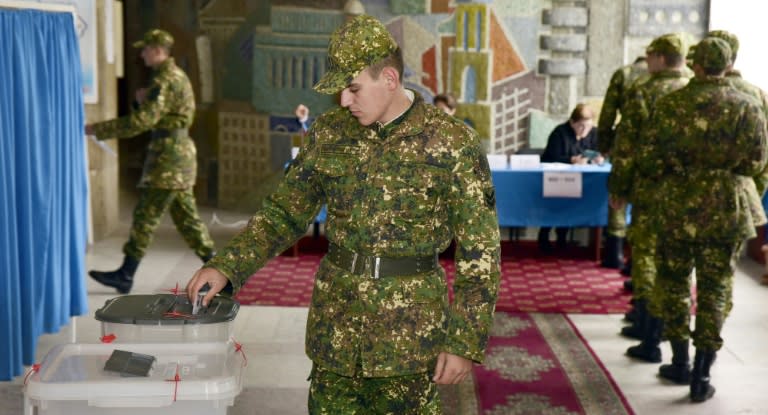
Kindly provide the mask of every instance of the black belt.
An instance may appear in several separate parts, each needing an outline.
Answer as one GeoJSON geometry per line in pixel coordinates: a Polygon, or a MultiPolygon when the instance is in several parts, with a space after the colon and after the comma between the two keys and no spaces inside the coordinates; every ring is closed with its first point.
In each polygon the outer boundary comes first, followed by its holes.
{"type": "Polygon", "coordinates": [[[338,267],[355,274],[370,276],[374,278],[387,277],[395,277],[430,272],[438,268],[438,259],[437,254],[431,256],[415,257],[392,258],[368,256],[359,254],[334,244],[331,244],[327,255],[330,261],[338,267]]]}
{"type": "Polygon", "coordinates": [[[154,139],[170,137],[177,138],[184,137],[188,137],[188,129],[170,129],[172,130],[164,129],[156,129],[151,131],[151,137],[154,139]]]}

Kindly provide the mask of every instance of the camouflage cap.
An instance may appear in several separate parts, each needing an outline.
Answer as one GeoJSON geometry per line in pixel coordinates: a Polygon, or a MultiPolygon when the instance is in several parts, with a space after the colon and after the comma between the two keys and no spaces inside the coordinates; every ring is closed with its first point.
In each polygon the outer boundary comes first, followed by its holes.
{"type": "Polygon", "coordinates": [[[692,63],[700,65],[704,69],[708,71],[724,71],[732,62],[732,53],[729,45],[725,40],[715,37],[707,37],[697,44],[692,63]]]}
{"type": "Polygon", "coordinates": [[[686,42],[680,34],[674,33],[667,33],[656,38],[650,43],[646,49],[646,53],[664,54],[662,55],[671,54],[676,54],[682,56],[686,56],[687,47],[686,42]]]}
{"type": "Polygon", "coordinates": [[[338,28],[331,36],[328,52],[328,70],[314,87],[316,91],[325,94],[334,94],[347,87],[350,82],[366,68],[395,52],[398,46],[393,37],[382,23],[369,15],[359,15],[338,28]]]}
{"type": "Polygon", "coordinates": [[[158,29],[151,29],[145,33],[142,39],[133,43],[133,47],[138,48],[142,48],[146,46],[163,46],[169,48],[173,46],[174,40],[172,36],[168,32],[158,29]]]}
{"type": "Polygon", "coordinates": [[[714,37],[722,39],[726,41],[729,45],[732,53],[734,57],[735,57],[739,49],[739,42],[738,37],[734,34],[724,30],[713,30],[707,33],[707,37],[714,37]]]}

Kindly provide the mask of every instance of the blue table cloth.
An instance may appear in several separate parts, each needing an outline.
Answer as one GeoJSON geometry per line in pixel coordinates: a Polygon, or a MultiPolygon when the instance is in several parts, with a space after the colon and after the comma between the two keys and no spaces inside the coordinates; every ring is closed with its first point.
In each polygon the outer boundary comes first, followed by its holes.
{"type": "Polygon", "coordinates": [[[492,169],[492,179],[496,190],[497,212],[500,227],[557,226],[602,227],[607,225],[608,213],[608,202],[607,179],[611,169],[610,163],[602,165],[571,165],[561,169],[553,170],[542,167],[529,169],[492,169]],[[582,198],[543,197],[543,175],[545,171],[580,172],[582,176],[582,198]]]}

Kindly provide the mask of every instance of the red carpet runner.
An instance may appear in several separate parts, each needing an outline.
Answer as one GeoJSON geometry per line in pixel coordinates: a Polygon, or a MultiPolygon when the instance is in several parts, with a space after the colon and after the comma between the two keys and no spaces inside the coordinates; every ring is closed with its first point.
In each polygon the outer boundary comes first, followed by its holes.
{"type": "MultiPolygon", "coordinates": [[[[623,279],[616,270],[601,268],[594,261],[582,259],[560,259],[552,257],[534,257],[521,258],[504,258],[502,264],[502,277],[497,310],[506,311],[581,313],[603,314],[608,313],[624,313],[628,308],[629,294],[622,291],[623,279]]],[[[314,274],[321,258],[321,254],[305,254],[297,257],[281,256],[273,259],[261,270],[251,277],[235,298],[243,305],[271,305],[305,307],[309,305],[312,291],[314,274]]],[[[452,260],[441,260],[451,283],[455,272],[452,260]]]]}
{"type": "Polygon", "coordinates": [[[484,364],[476,366],[472,378],[460,385],[442,387],[440,391],[445,415],[557,414],[568,415],[585,414],[624,415],[634,414],[613,380],[565,315],[559,314],[496,313],[484,364]]]}

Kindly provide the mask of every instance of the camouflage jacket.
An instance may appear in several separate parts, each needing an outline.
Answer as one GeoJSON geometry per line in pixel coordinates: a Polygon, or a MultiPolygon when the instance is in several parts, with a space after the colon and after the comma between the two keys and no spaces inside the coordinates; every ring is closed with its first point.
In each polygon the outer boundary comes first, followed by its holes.
{"type": "Polygon", "coordinates": [[[615,125],[619,119],[619,115],[623,113],[626,93],[637,80],[640,84],[648,79],[647,65],[645,60],[639,59],[631,64],[623,66],[615,71],[612,76],[605,94],[600,112],[597,129],[598,143],[598,150],[604,154],[608,154],[612,148],[615,136],[615,125]]]}
{"type": "MultiPolygon", "coordinates": [[[[153,71],[145,100],[132,111],[129,115],[115,119],[94,124],[95,135],[100,139],[132,137],[149,130],[169,130],[188,129],[193,123],[195,112],[195,101],[192,86],[187,76],[174,62],[173,58],[169,58],[153,71]]],[[[139,187],[149,187],[171,189],[187,189],[194,186],[197,171],[196,166],[196,150],[193,140],[186,134],[179,136],[171,136],[159,138],[152,138],[148,145],[147,152],[139,187]]]]}
{"type": "Polygon", "coordinates": [[[655,175],[659,197],[659,208],[665,212],[658,217],[659,225],[674,238],[685,240],[697,239],[740,240],[755,235],[745,194],[739,187],[740,176],[753,177],[764,168],[766,160],[766,120],[759,102],[732,87],[727,79],[720,77],[693,78],[687,86],[662,98],[656,107],[649,128],[644,134],[651,150],[645,153],[638,163],[641,170],[655,175]]]}
{"type": "Polygon", "coordinates": [[[342,375],[353,375],[360,364],[363,377],[391,376],[432,370],[438,353],[444,351],[478,361],[482,361],[499,285],[499,233],[495,207],[495,194],[486,157],[473,130],[417,97],[400,122],[381,139],[374,128],[362,127],[346,108],[338,108],[318,117],[308,132],[309,141],[287,172],[282,183],[248,224],[207,266],[216,268],[228,277],[236,290],[270,258],[281,252],[302,236],[323,204],[327,204],[326,234],[330,242],[360,254],[387,257],[433,256],[456,240],[454,300],[449,306],[444,270],[403,277],[373,278],[353,274],[335,266],[326,256],[317,273],[307,325],[306,352],[313,361],[342,375]]]}
{"type": "MultiPolygon", "coordinates": [[[[759,226],[765,224],[768,220],[763,207],[762,198],[768,185],[768,164],[759,174],[754,177],[749,177],[743,176],[741,179],[743,189],[747,196],[754,226],[759,226]]],[[[732,70],[726,74],[726,79],[728,79],[735,88],[759,101],[763,109],[764,114],[768,120],[768,94],[756,86],[743,79],[738,71],[732,70]]]]}
{"type": "Polygon", "coordinates": [[[608,187],[611,195],[625,199],[634,205],[639,206],[650,203],[647,199],[654,194],[653,183],[647,181],[636,169],[635,160],[642,153],[648,151],[647,143],[643,141],[641,133],[649,127],[648,122],[652,111],[658,99],[674,90],[681,88],[688,83],[688,79],[682,71],[669,69],[651,75],[649,79],[643,83],[634,85],[627,94],[622,119],[617,128],[614,146],[611,156],[612,169],[608,179],[608,187]]]}

